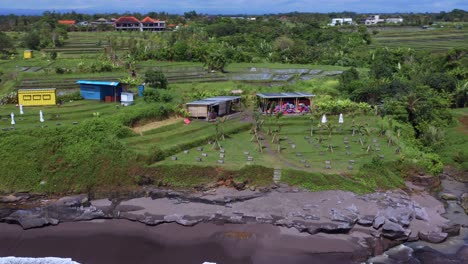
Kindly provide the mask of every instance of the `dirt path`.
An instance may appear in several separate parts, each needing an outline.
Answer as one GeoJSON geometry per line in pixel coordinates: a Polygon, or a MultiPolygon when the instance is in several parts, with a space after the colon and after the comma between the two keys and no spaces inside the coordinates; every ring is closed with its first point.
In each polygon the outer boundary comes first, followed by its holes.
{"type": "Polygon", "coordinates": [[[171,118],[160,121],[156,121],[145,124],[146,125],[139,126],[132,128],[133,131],[138,134],[143,135],[143,132],[158,128],[164,126],[173,124],[178,122],[182,122],[183,118],[179,117],[171,117],[171,118]]]}
{"type": "Polygon", "coordinates": [[[465,115],[459,118],[460,124],[460,126],[456,129],[459,131],[464,134],[468,135],[468,115],[465,115]]]}

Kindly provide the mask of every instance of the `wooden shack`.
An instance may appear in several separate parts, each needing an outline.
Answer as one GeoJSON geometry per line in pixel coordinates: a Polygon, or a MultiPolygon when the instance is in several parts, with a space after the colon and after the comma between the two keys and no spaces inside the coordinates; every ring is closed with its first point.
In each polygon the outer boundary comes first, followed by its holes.
{"type": "Polygon", "coordinates": [[[25,106],[35,106],[56,105],[57,103],[57,97],[55,88],[44,88],[42,89],[18,89],[18,104],[25,106]]]}
{"type": "Polygon", "coordinates": [[[313,99],[315,95],[309,93],[301,92],[280,92],[278,93],[257,93],[257,97],[258,101],[259,109],[262,113],[269,113],[272,111],[276,113],[281,111],[285,114],[291,114],[298,113],[309,112],[312,104],[313,99]]]}
{"type": "Polygon", "coordinates": [[[215,97],[207,98],[191,102],[186,104],[188,112],[189,112],[191,117],[196,118],[203,118],[207,120],[211,120],[217,117],[231,114],[235,112],[235,106],[240,106],[240,96],[219,96],[215,97]]]}

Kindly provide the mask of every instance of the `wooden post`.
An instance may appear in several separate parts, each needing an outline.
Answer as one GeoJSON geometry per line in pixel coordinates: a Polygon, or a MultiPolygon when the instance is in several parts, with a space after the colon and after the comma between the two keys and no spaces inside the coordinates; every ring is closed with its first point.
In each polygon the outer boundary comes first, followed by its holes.
{"type": "Polygon", "coordinates": [[[295,112],[298,111],[298,98],[295,98],[295,109],[294,110],[295,112]]]}

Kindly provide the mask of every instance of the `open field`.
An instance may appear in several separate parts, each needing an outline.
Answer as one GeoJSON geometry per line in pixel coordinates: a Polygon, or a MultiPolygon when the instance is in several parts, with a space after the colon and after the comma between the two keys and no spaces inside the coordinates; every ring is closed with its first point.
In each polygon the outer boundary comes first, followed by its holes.
{"type": "MultiPolygon", "coordinates": [[[[220,141],[224,154],[212,144],[201,144],[202,151],[195,146],[185,149],[188,153],[181,151],[154,165],[182,164],[187,165],[218,166],[231,169],[238,168],[248,164],[287,169],[301,170],[311,172],[332,173],[353,173],[362,165],[370,162],[374,157],[386,161],[396,161],[399,156],[395,151],[397,147],[393,144],[389,145],[386,137],[378,135],[378,118],[373,116],[361,116],[355,118],[356,127],[361,126],[368,128],[369,134],[362,135],[357,132],[353,137],[350,120],[341,127],[336,126],[329,137],[329,132],[318,128],[314,125],[314,132],[310,137],[310,121],[308,116],[281,117],[281,130],[279,134],[281,152],[278,153],[278,144],[272,143],[272,135],[266,135],[262,141],[263,149],[261,154],[256,144],[251,141],[253,135],[247,131],[242,131],[236,134],[228,136],[225,141],[220,141]],[[326,161],[330,161],[330,168],[326,168],[326,161]],[[218,160],[225,160],[221,165],[218,160]],[[172,157],[177,157],[177,160],[172,160],[172,157]],[[247,160],[250,155],[251,161],[247,160]],[[196,159],[201,157],[202,161],[196,159]],[[206,153],[206,157],[201,154],[206,153]]],[[[214,135],[214,124],[199,121],[188,125],[178,124],[159,128],[152,131],[148,131],[142,136],[129,138],[124,141],[132,148],[140,151],[147,150],[153,145],[165,149],[169,148],[171,144],[176,144],[171,140],[176,138],[178,142],[187,142],[211,131],[214,135]]],[[[272,121],[266,121],[262,130],[267,131],[270,122],[272,131],[277,125],[272,121]]],[[[339,119],[335,116],[331,116],[329,122],[335,122],[339,119]]],[[[237,120],[231,120],[229,126],[234,126],[237,120]]]]}
{"type": "Polygon", "coordinates": [[[371,48],[385,47],[394,48],[412,48],[418,50],[430,51],[435,53],[447,51],[452,48],[461,47],[465,47],[468,39],[468,28],[466,27],[460,30],[451,28],[431,28],[427,29],[417,28],[408,29],[395,27],[385,30],[379,30],[379,28],[375,28],[378,32],[378,34],[373,36],[373,44],[371,44],[371,48]]]}
{"type": "Polygon", "coordinates": [[[99,112],[100,118],[107,118],[116,112],[116,106],[112,103],[105,103],[87,100],[81,100],[83,101],[78,101],[66,103],[60,106],[45,106],[23,107],[24,115],[20,115],[19,108],[14,105],[4,105],[0,106],[0,128],[4,130],[8,130],[14,127],[17,130],[33,129],[50,128],[66,126],[71,126],[84,120],[94,118],[93,113],[99,112]],[[39,122],[39,111],[42,110],[44,117],[44,123],[39,122]],[[10,113],[14,113],[16,125],[12,126],[11,122],[10,113]]]}

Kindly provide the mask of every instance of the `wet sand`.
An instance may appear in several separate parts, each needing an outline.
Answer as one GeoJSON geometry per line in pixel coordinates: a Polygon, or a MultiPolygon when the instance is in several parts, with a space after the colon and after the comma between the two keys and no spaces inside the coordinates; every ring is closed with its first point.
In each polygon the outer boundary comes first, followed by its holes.
{"type": "Polygon", "coordinates": [[[0,224],[0,257],[10,256],[23,257],[56,257],[71,258],[75,261],[88,264],[95,263],[195,263],[201,264],[205,261],[225,264],[234,263],[309,263],[359,263],[366,259],[367,251],[347,235],[330,235],[322,234],[312,235],[300,233],[295,229],[291,229],[265,224],[229,224],[221,225],[202,223],[192,227],[186,227],[176,224],[166,224],[155,226],[148,226],[140,223],[123,220],[95,220],[87,222],[63,223],[59,225],[36,229],[24,230],[19,225],[0,224]]]}

